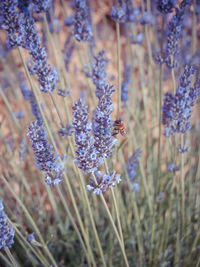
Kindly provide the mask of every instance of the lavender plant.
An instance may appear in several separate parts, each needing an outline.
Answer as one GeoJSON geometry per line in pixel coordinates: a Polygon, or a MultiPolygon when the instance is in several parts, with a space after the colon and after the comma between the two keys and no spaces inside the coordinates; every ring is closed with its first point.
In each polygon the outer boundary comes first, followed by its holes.
{"type": "Polygon", "coordinates": [[[200,40],[198,30],[200,26],[199,11],[199,1],[183,0],[140,1],[124,0],[109,1],[79,0],[68,1],[48,0],[1,0],[0,8],[0,175],[0,266],[56,266],[86,266],[90,267],[105,266],[199,266],[199,173],[200,169],[199,108],[200,83],[199,74],[199,52],[200,40]],[[151,59],[155,52],[158,65],[151,59]]]}

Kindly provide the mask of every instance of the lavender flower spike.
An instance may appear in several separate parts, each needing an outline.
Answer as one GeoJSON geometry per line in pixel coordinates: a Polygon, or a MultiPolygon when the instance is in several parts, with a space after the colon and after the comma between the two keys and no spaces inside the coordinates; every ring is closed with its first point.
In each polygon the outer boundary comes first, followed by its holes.
{"type": "Polygon", "coordinates": [[[93,37],[92,30],[89,19],[89,12],[88,1],[86,0],[74,0],[75,15],[74,20],[74,36],[77,41],[91,41],[93,37]]]}
{"type": "Polygon", "coordinates": [[[192,116],[192,107],[194,106],[195,102],[200,94],[200,84],[198,78],[192,87],[191,80],[192,76],[193,76],[195,71],[193,67],[186,65],[183,75],[180,78],[180,84],[176,91],[175,96],[171,93],[166,93],[164,97],[163,112],[162,118],[162,122],[165,127],[164,132],[164,136],[168,137],[176,133],[180,133],[184,134],[187,131],[191,129],[192,125],[190,120],[192,116]]]}
{"type": "Polygon", "coordinates": [[[47,132],[44,130],[42,125],[38,121],[34,121],[29,125],[29,129],[28,130],[27,135],[32,143],[32,147],[35,155],[35,165],[41,169],[43,171],[47,173],[45,181],[51,186],[60,184],[62,180],[62,174],[64,170],[64,164],[56,153],[52,153],[53,147],[48,143],[47,136],[47,132]]]}
{"type": "Polygon", "coordinates": [[[4,208],[3,201],[4,200],[0,199],[0,250],[3,249],[10,248],[14,242],[14,238],[15,232],[13,228],[9,226],[8,222],[7,221],[7,216],[5,212],[4,213],[4,208]]]}
{"type": "Polygon", "coordinates": [[[92,127],[95,139],[95,144],[96,149],[98,152],[99,156],[105,158],[109,157],[113,150],[113,146],[117,143],[117,139],[112,136],[112,127],[113,123],[112,118],[113,105],[111,96],[114,91],[112,86],[107,85],[102,88],[102,95],[100,99],[99,97],[99,102],[95,110],[94,110],[92,122],[92,127]]]}
{"type": "Polygon", "coordinates": [[[98,165],[103,163],[102,158],[97,155],[97,153],[96,149],[94,145],[94,138],[90,136],[91,128],[91,124],[88,120],[88,115],[87,106],[84,104],[82,99],[81,99],[75,103],[73,107],[73,111],[74,111],[73,115],[74,117],[72,123],[75,132],[76,152],[75,164],[82,170],[86,173],[91,173],[96,171],[98,165]]]}

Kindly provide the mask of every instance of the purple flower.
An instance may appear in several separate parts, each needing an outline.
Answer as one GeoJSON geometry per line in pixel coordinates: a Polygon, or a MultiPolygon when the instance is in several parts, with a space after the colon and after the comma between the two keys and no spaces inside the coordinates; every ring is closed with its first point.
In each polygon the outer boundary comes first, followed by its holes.
{"type": "Polygon", "coordinates": [[[123,103],[123,107],[126,107],[127,105],[127,103],[129,99],[128,93],[129,93],[131,81],[130,79],[131,75],[131,69],[130,64],[126,63],[125,66],[124,70],[122,86],[121,91],[121,100],[123,103]]]}
{"type": "Polygon", "coordinates": [[[64,98],[66,95],[71,96],[71,91],[67,88],[63,90],[62,89],[58,89],[58,95],[62,96],[64,98]]]}
{"type": "Polygon", "coordinates": [[[13,112],[15,116],[18,120],[20,120],[24,119],[24,110],[21,110],[13,112]]]}
{"type": "Polygon", "coordinates": [[[60,157],[55,153],[52,153],[53,148],[48,142],[47,137],[47,133],[43,128],[43,126],[37,121],[33,121],[29,126],[29,128],[27,134],[32,144],[32,148],[34,152],[35,156],[34,158],[35,160],[35,165],[41,169],[43,171],[47,173],[45,181],[51,186],[61,183],[62,179],[62,174],[64,170],[64,160],[62,161],[60,157]]]}
{"type": "Polygon", "coordinates": [[[176,133],[180,133],[184,134],[187,131],[191,129],[192,125],[190,120],[192,116],[192,108],[197,100],[200,93],[200,85],[198,79],[197,79],[193,87],[191,84],[191,79],[195,71],[193,67],[186,65],[183,75],[180,78],[180,84],[176,91],[175,96],[171,93],[166,93],[164,97],[164,101],[162,109],[163,111],[162,122],[165,127],[164,131],[164,135],[167,137],[176,133]]]}
{"type": "Polygon", "coordinates": [[[168,165],[168,170],[174,173],[175,173],[175,172],[180,170],[180,166],[178,166],[174,163],[173,162],[168,165]]]}
{"type": "Polygon", "coordinates": [[[31,58],[31,62],[29,59],[29,65],[28,63],[29,70],[32,75],[36,75],[38,76],[38,80],[40,84],[40,90],[46,93],[51,92],[55,89],[58,81],[58,75],[56,70],[55,67],[51,68],[47,62],[47,54],[45,49],[46,48],[41,46],[41,40],[37,32],[34,19],[31,17],[27,15],[23,14],[21,14],[19,18],[20,26],[20,35],[24,36],[23,37],[23,40],[21,45],[25,48],[30,51],[31,58]]]}
{"type": "Polygon", "coordinates": [[[188,141],[187,141],[182,145],[184,146],[179,145],[179,153],[182,154],[183,154],[190,151],[190,146],[188,146],[188,141]]]}
{"type": "Polygon", "coordinates": [[[14,231],[13,227],[10,227],[7,221],[7,216],[5,212],[4,213],[4,208],[3,201],[4,200],[0,199],[0,250],[3,249],[10,248],[14,242],[15,229],[14,231]]]}
{"type": "Polygon", "coordinates": [[[102,164],[102,158],[99,157],[97,153],[96,149],[94,145],[94,138],[90,136],[91,130],[91,124],[88,120],[88,114],[87,107],[84,103],[82,99],[81,99],[75,103],[73,107],[73,115],[72,128],[73,126],[75,132],[76,152],[75,164],[82,170],[86,173],[91,173],[96,171],[99,164],[102,164]]]}
{"type": "Polygon", "coordinates": [[[8,40],[9,44],[11,47],[15,47],[18,46],[21,40],[18,38],[17,33],[19,28],[18,17],[18,12],[16,11],[18,3],[18,1],[16,0],[1,0],[0,3],[0,27],[6,31],[8,35],[8,40]]]}
{"type": "Polygon", "coordinates": [[[142,152],[141,149],[137,149],[129,159],[129,160],[126,165],[127,172],[131,183],[132,184],[133,192],[138,192],[139,190],[139,185],[136,179],[138,164],[138,159],[141,155],[142,152]]]}
{"type": "Polygon", "coordinates": [[[22,138],[21,142],[20,140],[19,153],[19,157],[21,162],[25,161],[26,157],[27,149],[27,142],[25,138],[22,138]]]}
{"type": "Polygon", "coordinates": [[[172,55],[174,58],[179,52],[179,41],[181,37],[182,33],[182,29],[183,15],[184,15],[183,11],[177,8],[176,9],[176,14],[173,16],[171,21],[169,22],[168,29],[167,46],[165,52],[165,57],[164,55],[165,61],[166,63],[169,68],[173,68],[176,67],[177,63],[175,60],[175,58],[173,62],[171,60],[172,55]]]}
{"type": "Polygon", "coordinates": [[[117,22],[124,22],[126,17],[126,4],[121,2],[119,2],[115,4],[112,8],[110,15],[113,20],[117,22]]]}
{"type": "Polygon", "coordinates": [[[111,96],[115,90],[114,91],[113,86],[109,86],[107,83],[107,75],[105,69],[106,69],[108,60],[105,57],[105,50],[101,50],[96,57],[94,57],[95,61],[92,67],[92,76],[93,82],[96,86],[96,95],[99,101],[97,106],[93,113],[92,124],[92,128],[95,140],[95,146],[99,156],[105,158],[109,157],[112,152],[112,147],[117,143],[117,139],[113,138],[112,133],[112,127],[113,123],[112,118],[113,105],[111,96]]]}
{"type": "Polygon", "coordinates": [[[68,71],[68,67],[72,56],[75,48],[75,43],[72,39],[72,34],[69,34],[68,38],[66,40],[64,47],[64,56],[65,66],[68,71]]]}
{"type": "MultiPolygon", "coordinates": [[[[0,4],[0,9],[1,27],[7,31],[8,35],[8,39],[10,47],[22,46],[30,52],[32,62],[29,61],[29,70],[32,75],[37,75],[40,86],[41,91],[46,92],[52,92],[55,88],[58,81],[58,75],[54,66],[52,69],[47,62],[47,54],[45,49],[42,45],[41,40],[36,29],[35,21],[32,15],[28,13],[22,12],[21,10],[17,10],[17,1],[2,0],[0,4]]],[[[39,8],[46,7],[48,1],[33,1],[35,6],[39,8]],[[43,4],[38,4],[40,2],[43,4]]]]}
{"type": "Polygon", "coordinates": [[[39,108],[36,101],[35,97],[33,93],[28,87],[24,76],[23,73],[19,73],[19,77],[20,87],[22,94],[24,97],[24,99],[29,101],[31,105],[32,110],[32,114],[35,116],[36,120],[42,124],[42,117],[40,113],[39,108]]]}
{"type": "Polygon", "coordinates": [[[155,19],[152,13],[150,12],[144,12],[144,13],[140,19],[139,22],[140,20],[141,25],[145,26],[145,25],[149,24],[153,25],[155,23],[155,19]]]}
{"type": "Polygon", "coordinates": [[[112,187],[116,187],[116,184],[119,184],[121,181],[120,174],[116,174],[114,171],[109,173],[110,174],[103,174],[99,171],[97,171],[95,175],[96,175],[97,185],[95,182],[92,177],[91,181],[90,179],[90,184],[87,185],[86,188],[88,191],[92,191],[94,194],[99,195],[104,192],[108,189],[112,187]]]}
{"type": "Polygon", "coordinates": [[[74,0],[75,15],[74,18],[74,35],[76,40],[81,42],[82,41],[91,41],[93,37],[92,31],[92,27],[90,23],[89,14],[88,0],[74,0]]]}
{"type": "Polygon", "coordinates": [[[113,146],[117,143],[117,139],[112,136],[113,131],[112,130],[113,123],[112,118],[113,105],[111,96],[114,91],[112,86],[107,85],[103,87],[102,88],[102,94],[100,98],[99,96],[99,101],[97,106],[93,113],[92,124],[92,128],[95,140],[94,146],[95,146],[99,156],[105,158],[109,157],[113,150],[113,146]]]}
{"type": "Polygon", "coordinates": [[[134,9],[133,7],[132,0],[125,0],[125,18],[126,22],[137,22],[137,16],[139,15],[140,11],[138,9],[134,9]]]}
{"type": "Polygon", "coordinates": [[[108,60],[105,56],[105,52],[106,51],[102,50],[96,55],[98,56],[94,56],[94,62],[92,66],[92,75],[93,83],[95,84],[96,88],[96,93],[97,97],[100,97],[102,94],[102,88],[106,85],[107,81],[106,67],[107,67],[108,60]]]}
{"type": "Polygon", "coordinates": [[[28,241],[32,244],[36,242],[35,237],[35,233],[34,232],[30,234],[27,236],[28,241]]]}
{"type": "Polygon", "coordinates": [[[174,7],[175,9],[176,1],[177,0],[158,0],[156,1],[157,9],[158,11],[164,14],[167,14],[172,12],[173,10],[174,7]]]}
{"type": "Polygon", "coordinates": [[[62,127],[59,131],[60,132],[58,132],[60,136],[67,137],[72,135],[74,131],[73,127],[68,123],[67,122],[66,127],[62,127]]]}

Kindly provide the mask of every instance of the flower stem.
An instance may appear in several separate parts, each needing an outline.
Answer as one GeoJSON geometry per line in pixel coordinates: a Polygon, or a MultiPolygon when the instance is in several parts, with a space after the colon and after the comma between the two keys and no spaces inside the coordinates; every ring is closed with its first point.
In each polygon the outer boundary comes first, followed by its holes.
{"type": "Polygon", "coordinates": [[[120,60],[121,55],[121,51],[120,36],[120,26],[118,22],[116,22],[116,26],[117,40],[117,58],[118,74],[118,99],[117,114],[117,118],[120,118],[120,114],[121,100],[121,58],[120,60]]]}

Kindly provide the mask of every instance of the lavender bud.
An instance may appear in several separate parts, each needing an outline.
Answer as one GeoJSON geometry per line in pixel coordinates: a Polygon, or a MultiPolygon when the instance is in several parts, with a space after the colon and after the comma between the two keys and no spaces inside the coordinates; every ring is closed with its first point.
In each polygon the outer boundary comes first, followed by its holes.
{"type": "Polygon", "coordinates": [[[34,232],[32,233],[27,236],[27,240],[32,244],[36,242],[35,237],[35,233],[34,232]]]}

